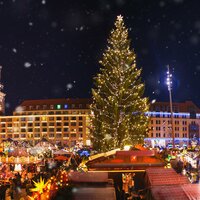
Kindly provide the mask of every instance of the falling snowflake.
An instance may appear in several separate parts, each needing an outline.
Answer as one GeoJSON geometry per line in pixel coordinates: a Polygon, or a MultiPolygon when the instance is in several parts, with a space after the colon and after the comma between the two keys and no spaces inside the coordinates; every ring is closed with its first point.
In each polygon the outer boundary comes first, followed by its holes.
{"type": "Polygon", "coordinates": [[[197,67],[196,65],[196,70],[200,71],[200,65],[198,65],[197,67]]]}
{"type": "Polygon", "coordinates": [[[191,44],[193,45],[197,45],[199,43],[199,39],[198,35],[194,35],[189,38],[191,39],[189,39],[191,44]]]}
{"type": "Polygon", "coordinates": [[[29,22],[28,24],[29,26],[33,26],[33,22],[29,22]]]}
{"type": "Polygon", "coordinates": [[[67,90],[69,90],[73,88],[73,84],[72,83],[68,83],[66,86],[67,90]]]}
{"type": "Polygon", "coordinates": [[[151,102],[151,104],[154,104],[156,101],[156,99],[153,99],[151,102]]]}
{"type": "Polygon", "coordinates": [[[81,32],[84,28],[84,26],[81,26],[79,29],[81,32]]]}
{"type": "Polygon", "coordinates": [[[83,31],[84,30],[84,26],[79,26],[81,27],[76,27],[75,30],[78,31],[83,31]]]}
{"type": "Polygon", "coordinates": [[[183,3],[185,1],[183,0],[174,0],[175,3],[183,3]]]}
{"type": "Polygon", "coordinates": [[[165,6],[165,2],[164,1],[160,1],[159,5],[160,7],[164,7],[165,6]]]}
{"type": "Polygon", "coordinates": [[[17,49],[16,48],[12,48],[12,51],[15,53],[17,53],[17,49]]]}
{"type": "Polygon", "coordinates": [[[6,103],[5,106],[6,108],[10,108],[10,103],[6,103]]]}
{"type": "Polygon", "coordinates": [[[41,2],[43,5],[46,4],[46,0],[42,0],[42,2],[41,2]]]}
{"type": "Polygon", "coordinates": [[[196,21],[194,25],[195,28],[200,29],[200,21],[196,21]]]}
{"type": "Polygon", "coordinates": [[[30,68],[31,67],[31,63],[29,62],[25,62],[24,65],[25,68],[30,68]]]}
{"type": "Polygon", "coordinates": [[[53,28],[56,28],[58,26],[57,22],[53,21],[51,24],[52,29],[53,28]]]}

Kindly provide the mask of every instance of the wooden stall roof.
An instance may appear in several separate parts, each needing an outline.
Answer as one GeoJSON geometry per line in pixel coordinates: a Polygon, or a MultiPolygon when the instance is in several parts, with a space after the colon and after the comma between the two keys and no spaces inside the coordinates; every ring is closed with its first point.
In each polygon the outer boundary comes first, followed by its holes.
{"type": "Polygon", "coordinates": [[[136,156],[140,157],[147,156],[155,156],[155,151],[150,150],[146,150],[136,151],[132,150],[134,151],[116,151],[116,155],[117,157],[120,156],[136,156]]]}
{"type": "Polygon", "coordinates": [[[152,198],[155,200],[173,200],[195,200],[200,198],[200,188],[198,184],[187,184],[185,185],[167,185],[152,187],[151,190],[152,198]]]}
{"type": "Polygon", "coordinates": [[[170,169],[164,168],[148,168],[150,169],[146,169],[146,177],[147,185],[152,187],[153,186],[171,185],[175,185],[188,184],[189,182],[188,178],[185,176],[178,174],[173,170],[175,169],[169,168],[170,169]]]}

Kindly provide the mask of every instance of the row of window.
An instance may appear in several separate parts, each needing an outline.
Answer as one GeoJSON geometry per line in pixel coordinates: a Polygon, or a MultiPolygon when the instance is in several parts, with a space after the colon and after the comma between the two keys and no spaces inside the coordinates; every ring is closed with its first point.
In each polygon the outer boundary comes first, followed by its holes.
{"type": "MultiPolygon", "coordinates": [[[[49,129],[45,128],[26,128],[28,129],[24,128],[18,128],[14,129],[7,129],[7,132],[6,129],[0,129],[1,134],[2,133],[9,132],[7,133],[16,132],[20,132],[18,131],[23,132],[56,132],[54,131],[59,132],[70,132],[68,131],[76,132],[77,130],[76,128],[69,128],[71,129],[67,128],[47,128],[49,129]]],[[[79,133],[80,132],[84,131],[83,130],[83,128],[78,128],[79,133]]]]}
{"type": "Polygon", "coordinates": [[[66,109],[73,108],[71,109],[77,108],[81,109],[84,108],[88,108],[90,107],[89,104],[59,104],[53,105],[53,104],[51,105],[38,105],[32,106],[34,105],[26,106],[22,106],[22,109],[25,110],[42,110],[40,109],[44,110],[51,109],[51,110],[55,109],[59,110],[60,109],[66,109]]]}
{"type": "MultiPolygon", "coordinates": [[[[155,120],[151,120],[151,124],[154,124],[155,121],[155,124],[162,124],[163,125],[167,123],[167,124],[171,124],[171,120],[166,120],[168,121],[162,120],[164,121],[158,120],[153,121],[155,120]]],[[[179,125],[180,121],[176,120],[174,122],[175,125],[179,125]]],[[[182,121],[182,125],[187,125],[187,121],[182,121]]]]}
{"type": "MultiPolygon", "coordinates": [[[[152,112],[154,113],[149,113],[148,116],[150,117],[165,118],[171,118],[171,114],[164,114],[163,112],[163,114],[152,112]]],[[[177,114],[172,116],[174,117],[172,118],[182,118],[183,119],[190,118],[190,116],[188,115],[177,114]]]]}
{"type": "Polygon", "coordinates": [[[31,120],[31,122],[35,121],[39,122],[42,121],[40,122],[45,121],[79,121],[77,120],[82,121],[83,119],[83,117],[82,116],[76,117],[77,116],[68,117],[64,116],[66,117],[48,117],[44,116],[38,117],[30,116],[32,117],[22,117],[17,119],[15,118],[2,118],[1,117],[0,122],[27,122],[25,121],[30,122],[31,120]]]}
{"type": "MultiPolygon", "coordinates": [[[[170,106],[168,105],[151,105],[151,110],[156,111],[170,112],[170,106]]],[[[178,112],[179,111],[178,106],[173,105],[172,108],[174,112],[178,112]]]]}
{"type": "Polygon", "coordinates": [[[25,115],[61,115],[65,114],[63,115],[74,114],[88,114],[89,112],[88,108],[87,110],[83,109],[85,110],[74,110],[62,111],[64,110],[56,111],[37,111],[33,112],[32,110],[32,112],[28,111],[14,112],[15,117],[16,116],[25,115]]]}
{"type": "MultiPolygon", "coordinates": [[[[78,138],[83,138],[83,134],[81,133],[78,134],[74,133],[68,134],[69,133],[59,134],[49,133],[51,134],[46,135],[50,138],[75,138],[80,137],[78,138]]],[[[31,138],[40,138],[41,136],[41,134],[37,133],[32,135],[20,134],[14,134],[14,136],[9,134],[8,137],[9,138],[28,138],[26,137],[31,138]]],[[[5,134],[1,134],[3,135],[0,135],[0,138],[5,139],[3,138],[7,138],[5,134]]]]}
{"type": "MultiPolygon", "coordinates": [[[[160,131],[160,130],[164,131],[171,130],[171,127],[152,127],[151,128],[150,130],[154,130],[154,128],[155,128],[156,131],[160,131]]],[[[175,131],[179,131],[180,129],[180,127],[175,127],[175,129],[174,127],[175,131]]],[[[182,127],[182,131],[187,131],[187,127],[182,127]]]]}
{"type": "Polygon", "coordinates": [[[31,123],[30,122],[26,123],[22,122],[24,123],[13,123],[15,124],[10,123],[4,124],[6,123],[1,124],[0,122],[0,128],[11,127],[31,127],[35,126],[33,127],[42,126],[40,127],[54,126],[58,127],[59,126],[83,126],[83,122],[77,122],[79,123],[74,122],[68,123],[70,122],[50,122],[48,123],[46,122],[38,123],[39,122],[31,123]]]}
{"type": "MultiPolygon", "coordinates": [[[[166,138],[172,137],[171,134],[167,134],[163,133],[164,134],[158,133],[154,133],[156,134],[151,133],[151,137],[153,138],[154,137],[168,137],[166,138]]],[[[177,138],[181,137],[181,134],[177,133],[175,133],[175,137],[177,138]]],[[[187,133],[183,133],[182,136],[182,138],[187,138],[187,133]]]]}

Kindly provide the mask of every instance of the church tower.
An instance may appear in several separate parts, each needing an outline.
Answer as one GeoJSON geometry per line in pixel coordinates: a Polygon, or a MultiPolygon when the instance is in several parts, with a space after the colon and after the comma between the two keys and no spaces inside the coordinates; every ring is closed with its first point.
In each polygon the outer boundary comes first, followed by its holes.
{"type": "Polygon", "coordinates": [[[3,85],[1,82],[1,74],[2,66],[0,66],[0,115],[4,115],[5,113],[5,96],[6,96],[2,91],[4,86],[3,85]]]}

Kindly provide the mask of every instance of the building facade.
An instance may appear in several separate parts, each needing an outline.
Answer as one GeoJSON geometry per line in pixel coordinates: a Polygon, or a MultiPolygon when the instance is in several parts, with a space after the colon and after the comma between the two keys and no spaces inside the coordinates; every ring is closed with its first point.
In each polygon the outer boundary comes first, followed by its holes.
{"type": "Polygon", "coordinates": [[[8,138],[11,138],[15,140],[23,140],[28,141],[34,145],[44,137],[53,143],[60,143],[64,146],[73,146],[76,144],[90,145],[89,135],[90,133],[89,125],[90,119],[89,120],[90,112],[89,107],[91,103],[91,99],[51,99],[47,100],[32,100],[24,101],[21,105],[17,107],[12,116],[0,116],[0,141],[4,140],[8,138]]]}
{"type": "Polygon", "coordinates": [[[195,144],[195,143],[199,144],[199,138],[200,114],[200,110],[192,101],[187,101],[183,103],[173,103],[173,127],[172,124],[171,115],[169,102],[157,102],[151,105],[150,110],[147,114],[149,117],[149,126],[148,137],[144,141],[151,146],[162,146],[164,147],[172,144],[172,126],[174,130],[175,141],[175,145],[181,146],[195,144]]]}
{"type": "MultiPolygon", "coordinates": [[[[17,140],[21,140],[28,141],[34,145],[44,137],[54,144],[59,143],[63,146],[73,146],[76,144],[90,145],[90,116],[91,112],[90,109],[91,99],[50,99],[46,100],[30,100],[24,101],[21,105],[17,107],[12,116],[0,116],[0,141],[10,138],[17,140]]],[[[199,142],[200,134],[199,135],[200,119],[200,110],[192,101],[187,101],[183,103],[173,103],[173,125],[175,137],[175,144],[181,146],[199,142]]],[[[158,146],[166,146],[172,144],[172,128],[170,107],[168,102],[157,102],[151,105],[150,111],[145,114],[149,117],[149,129],[147,138],[144,141],[153,147],[158,146]]]]}

